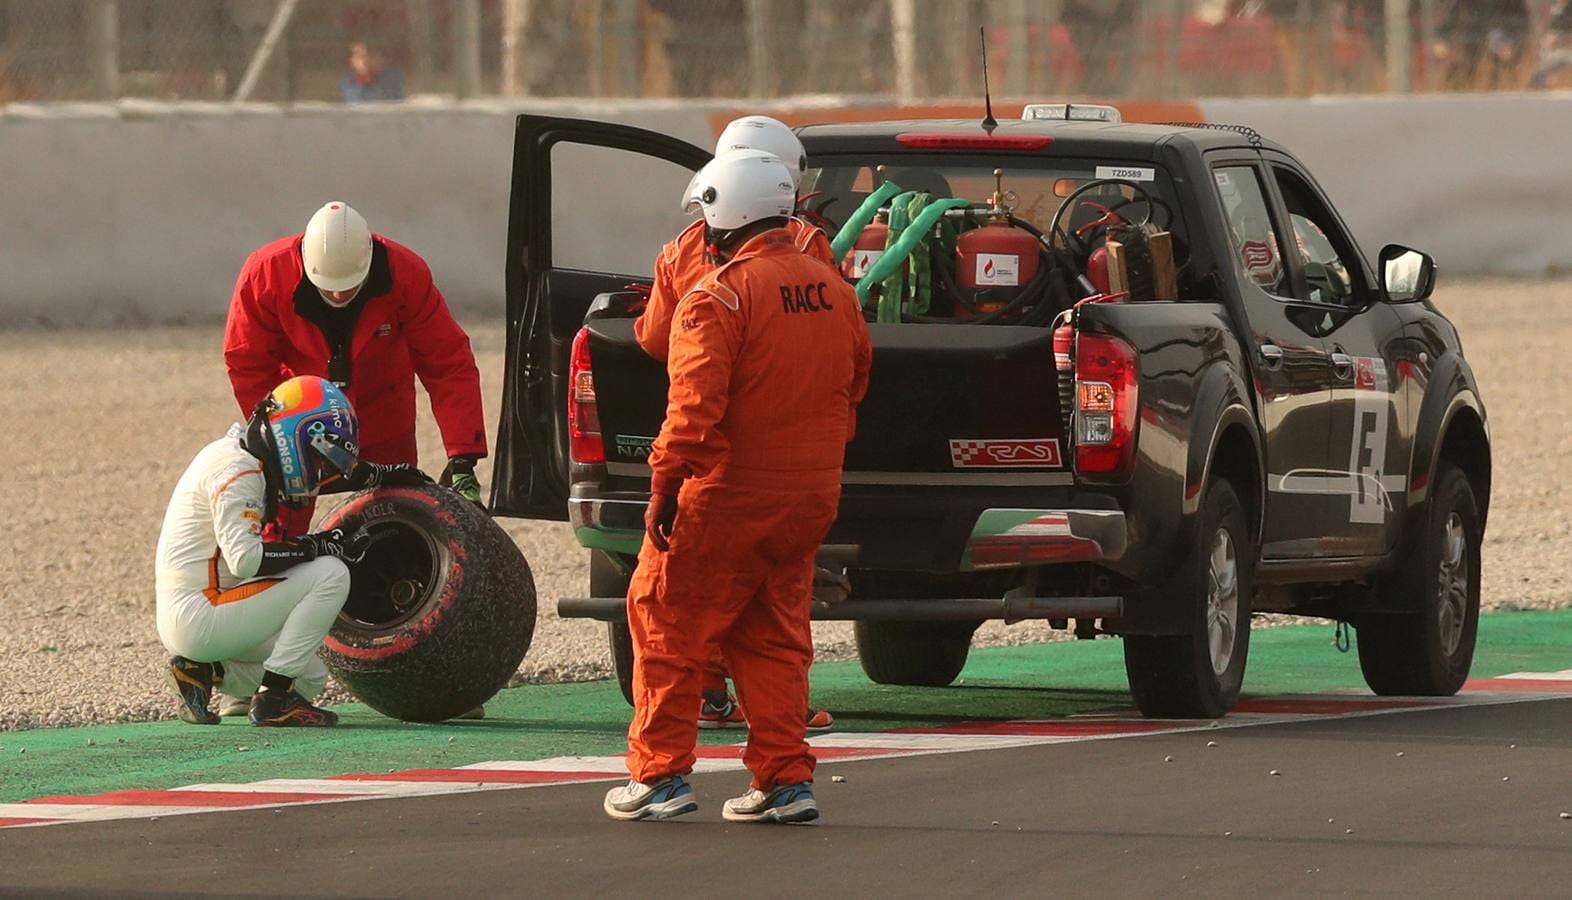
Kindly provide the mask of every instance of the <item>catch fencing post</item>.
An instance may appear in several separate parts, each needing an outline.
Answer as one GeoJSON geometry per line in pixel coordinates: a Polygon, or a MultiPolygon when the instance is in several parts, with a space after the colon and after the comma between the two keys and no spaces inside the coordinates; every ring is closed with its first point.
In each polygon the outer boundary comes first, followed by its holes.
{"type": "Polygon", "coordinates": [[[1396,93],[1408,93],[1411,89],[1411,48],[1409,16],[1409,0],[1385,0],[1386,26],[1386,60],[1388,91],[1396,93]]]}
{"type": "Polygon", "coordinates": [[[915,0],[891,0],[893,56],[895,63],[895,93],[898,103],[905,105],[912,104],[916,98],[917,61],[916,56],[915,0]]]}
{"type": "Polygon", "coordinates": [[[480,49],[481,15],[479,0],[456,0],[456,18],[454,32],[454,63],[458,98],[470,98],[479,94],[481,87],[480,49]]]}
{"type": "Polygon", "coordinates": [[[90,41],[92,49],[95,94],[106,100],[116,100],[119,95],[118,76],[119,72],[118,51],[119,47],[118,0],[95,0],[89,12],[90,41]]]}
{"type": "Polygon", "coordinates": [[[235,104],[246,102],[249,98],[284,34],[298,4],[298,0],[281,0],[257,49],[250,61],[233,98],[235,104]]]}

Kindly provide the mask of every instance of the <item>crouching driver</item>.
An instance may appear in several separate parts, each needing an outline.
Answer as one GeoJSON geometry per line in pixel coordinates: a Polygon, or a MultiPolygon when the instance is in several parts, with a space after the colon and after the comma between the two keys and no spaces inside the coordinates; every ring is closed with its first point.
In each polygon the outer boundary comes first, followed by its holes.
{"type": "Polygon", "coordinates": [[[279,504],[296,505],[309,501],[324,483],[343,478],[348,485],[428,480],[408,467],[386,467],[359,461],[358,421],[348,399],[335,385],[319,377],[301,376],[282,383],[256,407],[248,423],[232,425],[225,436],[201,449],[176,485],[161,529],[156,558],[157,629],[163,645],[173,654],[166,679],[180,701],[179,718],[192,724],[217,724],[220,718],[208,709],[213,690],[220,685],[232,696],[251,696],[248,719],[257,726],[332,726],[338,716],[311,703],[329,674],[316,653],[347,598],[351,579],[345,560],[355,560],[364,549],[338,532],[318,532],[279,542],[263,542],[262,526],[273,518],[279,504]]]}

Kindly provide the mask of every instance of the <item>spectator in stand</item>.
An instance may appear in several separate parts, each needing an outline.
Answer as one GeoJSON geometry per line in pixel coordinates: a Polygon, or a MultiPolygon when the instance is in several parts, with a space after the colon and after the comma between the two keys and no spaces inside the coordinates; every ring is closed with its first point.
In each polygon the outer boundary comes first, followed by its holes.
{"type": "Polygon", "coordinates": [[[397,66],[387,64],[382,54],[363,41],[356,41],[350,45],[348,60],[348,71],[340,82],[345,104],[400,101],[405,98],[404,76],[397,66]]]}
{"type": "Polygon", "coordinates": [[[1452,90],[1496,90],[1517,88],[1522,84],[1521,70],[1532,28],[1532,18],[1527,0],[1451,0],[1444,11],[1431,52],[1443,71],[1443,86],[1452,90]]]}
{"type": "MultiPolygon", "coordinates": [[[[1529,86],[1536,89],[1544,89],[1551,86],[1550,79],[1557,74],[1572,72],[1572,0],[1561,0],[1551,12],[1542,41],[1540,57],[1529,86]]],[[[1558,86],[1566,87],[1565,83],[1558,86]]]]}

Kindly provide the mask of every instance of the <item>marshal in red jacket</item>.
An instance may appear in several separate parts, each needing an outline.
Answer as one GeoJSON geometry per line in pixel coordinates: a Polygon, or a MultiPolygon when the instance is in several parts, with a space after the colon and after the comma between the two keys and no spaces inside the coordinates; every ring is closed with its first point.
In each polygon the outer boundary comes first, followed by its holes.
{"type": "Polygon", "coordinates": [[[304,274],[300,250],[301,234],[272,242],[249,255],[239,275],[229,310],[224,339],[225,362],[237,401],[244,416],[279,383],[295,375],[318,375],[341,384],[360,418],[362,458],[380,463],[416,462],[415,379],[418,375],[429,394],[448,457],[487,455],[478,369],[467,336],[453,318],[425,262],[409,248],[374,234],[372,267],[358,297],[340,311],[328,306],[304,274]]]}

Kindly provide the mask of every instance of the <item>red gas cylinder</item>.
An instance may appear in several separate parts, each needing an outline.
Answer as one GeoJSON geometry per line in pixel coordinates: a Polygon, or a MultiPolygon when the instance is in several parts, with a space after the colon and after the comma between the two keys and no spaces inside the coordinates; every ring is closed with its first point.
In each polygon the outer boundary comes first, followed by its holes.
{"type": "Polygon", "coordinates": [[[1108,253],[1106,245],[1100,246],[1091,253],[1087,263],[1087,270],[1086,275],[1100,294],[1108,294],[1110,290],[1110,280],[1108,264],[1108,253]]]}
{"type": "Polygon", "coordinates": [[[842,261],[841,268],[843,276],[852,281],[860,280],[868,270],[883,254],[886,248],[889,229],[887,222],[881,215],[863,229],[851,249],[842,261]]]}
{"type": "Polygon", "coordinates": [[[994,223],[962,232],[957,239],[957,287],[970,295],[974,306],[981,313],[993,312],[1015,298],[1018,292],[1036,276],[1041,248],[1039,241],[1030,231],[1001,222],[994,223]]]}

